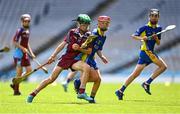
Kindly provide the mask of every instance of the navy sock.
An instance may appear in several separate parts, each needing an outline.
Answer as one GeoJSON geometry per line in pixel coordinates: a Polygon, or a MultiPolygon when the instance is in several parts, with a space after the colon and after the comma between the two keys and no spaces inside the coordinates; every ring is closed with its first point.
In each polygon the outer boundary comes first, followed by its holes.
{"type": "Polygon", "coordinates": [[[67,80],[67,82],[68,84],[71,80],[69,77],[67,80]]]}
{"type": "Polygon", "coordinates": [[[96,97],[94,96],[89,96],[94,99],[96,97]]]}
{"type": "Polygon", "coordinates": [[[123,91],[127,88],[125,87],[127,86],[123,85],[120,90],[121,92],[125,92],[123,91]]]}
{"type": "Polygon", "coordinates": [[[94,98],[96,94],[97,93],[92,91],[90,97],[94,99],[94,98]]]}
{"type": "Polygon", "coordinates": [[[146,81],[147,84],[151,84],[151,83],[153,80],[154,79],[150,78],[146,81]]]}

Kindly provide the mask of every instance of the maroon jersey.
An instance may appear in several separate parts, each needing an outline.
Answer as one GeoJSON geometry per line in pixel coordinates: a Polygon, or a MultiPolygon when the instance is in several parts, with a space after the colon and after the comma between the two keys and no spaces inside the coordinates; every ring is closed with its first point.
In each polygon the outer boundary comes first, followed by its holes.
{"type": "Polygon", "coordinates": [[[70,68],[73,64],[77,62],[79,60],[75,60],[75,57],[82,52],[78,51],[76,51],[72,49],[72,45],[75,43],[79,45],[80,46],[82,45],[90,34],[90,32],[87,32],[83,35],[81,35],[78,28],[74,29],[71,29],[66,36],[65,35],[64,41],[67,42],[68,45],[67,46],[66,53],[61,57],[59,62],[58,65],[59,66],[65,69],[70,68]]]}
{"type": "MultiPolygon", "coordinates": [[[[14,37],[13,36],[13,41],[17,42],[22,46],[27,49],[28,49],[29,35],[30,34],[28,28],[27,30],[23,28],[19,28],[21,29],[18,29],[14,37]]],[[[16,47],[13,57],[14,57],[14,61],[15,65],[20,64],[18,65],[25,66],[29,66],[30,64],[30,62],[29,57],[27,53],[23,53],[21,49],[16,47]]]]}
{"type": "Polygon", "coordinates": [[[13,39],[13,41],[21,43],[19,44],[25,48],[28,48],[29,34],[30,34],[29,29],[25,30],[27,29],[22,28],[18,29],[13,39]]]}
{"type": "Polygon", "coordinates": [[[68,58],[72,58],[73,59],[81,52],[77,51],[76,51],[72,49],[72,45],[75,43],[79,45],[79,46],[83,45],[81,44],[84,43],[87,38],[90,34],[90,32],[87,32],[83,35],[81,35],[78,28],[76,29],[71,29],[66,36],[65,35],[64,41],[68,43],[67,49],[65,54],[62,56],[66,56],[68,58]]]}

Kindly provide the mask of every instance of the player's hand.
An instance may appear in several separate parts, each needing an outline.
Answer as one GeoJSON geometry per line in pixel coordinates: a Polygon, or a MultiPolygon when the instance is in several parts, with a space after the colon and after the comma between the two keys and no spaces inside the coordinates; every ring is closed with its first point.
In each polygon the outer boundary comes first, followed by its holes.
{"type": "Polygon", "coordinates": [[[158,37],[157,34],[153,34],[152,37],[155,41],[158,37]]]}
{"type": "Polygon", "coordinates": [[[79,45],[75,43],[75,44],[72,45],[72,49],[77,50],[79,50],[80,46],[79,45]]]}
{"type": "Polygon", "coordinates": [[[102,56],[101,59],[103,62],[103,63],[107,64],[108,62],[107,58],[104,56],[102,56]]]}
{"type": "Polygon", "coordinates": [[[143,40],[145,41],[149,39],[148,38],[147,36],[143,36],[142,39],[143,40]]]}
{"type": "Polygon", "coordinates": [[[50,56],[48,60],[48,64],[50,64],[55,61],[55,56],[50,56]]]}
{"type": "Polygon", "coordinates": [[[22,49],[23,53],[28,53],[28,50],[25,48],[22,49]]]}

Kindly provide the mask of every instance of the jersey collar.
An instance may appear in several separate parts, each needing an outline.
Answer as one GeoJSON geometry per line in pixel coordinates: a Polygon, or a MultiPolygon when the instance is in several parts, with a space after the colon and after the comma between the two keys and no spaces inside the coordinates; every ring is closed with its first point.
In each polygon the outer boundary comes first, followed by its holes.
{"type": "MultiPolygon", "coordinates": [[[[150,27],[152,27],[152,23],[151,25],[150,20],[147,25],[150,27]]],[[[157,23],[155,27],[158,27],[158,25],[157,23]]]]}
{"type": "Polygon", "coordinates": [[[103,35],[99,27],[97,29],[99,35],[102,36],[103,36],[103,35]]]}

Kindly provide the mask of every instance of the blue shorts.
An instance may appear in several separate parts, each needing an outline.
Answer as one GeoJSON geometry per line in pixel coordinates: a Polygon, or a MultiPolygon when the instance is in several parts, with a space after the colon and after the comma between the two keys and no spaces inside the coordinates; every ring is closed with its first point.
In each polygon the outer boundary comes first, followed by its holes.
{"type": "Polygon", "coordinates": [[[21,49],[20,48],[16,48],[13,55],[14,58],[22,59],[23,55],[23,53],[21,49]]]}
{"type": "MultiPolygon", "coordinates": [[[[150,57],[150,55],[149,55],[144,51],[140,51],[138,62],[138,64],[144,64],[148,65],[152,63],[153,61],[150,57]]],[[[151,56],[153,56],[157,58],[158,59],[159,59],[157,55],[153,52],[151,52],[152,55],[151,56]]]]}
{"type": "MultiPolygon", "coordinates": [[[[85,61],[90,67],[93,67],[96,71],[98,69],[96,61],[95,62],[94,58],[91,58],[87,57],[85,61]]],[[[79,55],[74,58],[76,60],[81,60],[83,55],[81,52],[79,55]]]]}
{"type": "Polygon", "coordinates": [[[96,71],[98,69],[96,61],[93,59],[94,60],[88,59],[86,62],[89,66],[94,68],[96,71]]]}

